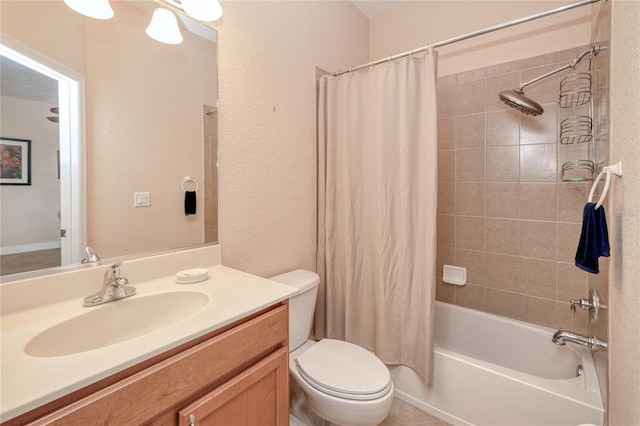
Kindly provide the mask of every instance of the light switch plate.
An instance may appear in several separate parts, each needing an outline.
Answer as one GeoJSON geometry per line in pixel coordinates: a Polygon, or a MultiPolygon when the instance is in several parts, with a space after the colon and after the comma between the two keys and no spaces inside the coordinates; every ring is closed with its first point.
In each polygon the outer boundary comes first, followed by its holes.
{"type": "Polygon", "coordinates": [[[150,192],[135,192],[134,195],[134,207],[143,207],[150,206],[150,192]]]}

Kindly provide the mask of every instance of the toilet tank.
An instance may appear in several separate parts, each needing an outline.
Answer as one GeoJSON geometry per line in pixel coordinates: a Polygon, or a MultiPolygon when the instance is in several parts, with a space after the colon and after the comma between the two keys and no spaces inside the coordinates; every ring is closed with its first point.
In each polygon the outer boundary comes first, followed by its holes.
{"type": "Polygon", "coordinates": [[[309,271],[300,269],[272,277],[270,279],[299,289],[301,291],[295,295],[290,297],[289,302],[289,351],[295,350],[308,340],[311,329],[314,314],[319,281],[319,277],[316,273],[309,271]]]}

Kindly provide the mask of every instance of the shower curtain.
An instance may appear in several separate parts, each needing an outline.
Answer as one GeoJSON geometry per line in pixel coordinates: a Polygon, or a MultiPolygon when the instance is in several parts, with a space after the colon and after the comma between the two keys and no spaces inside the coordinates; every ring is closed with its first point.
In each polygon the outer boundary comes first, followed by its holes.
{"type": "Polygon", "coordinates": [[[430,49],[423,58],[412,57],[390,62],[362,71],[320,78],[318,91],[318,248],[317,269],[321,277],[315,326],[316,336],[346,340],[373,351],[386,364],[403,364],[409,366],[426,382],[430,381],[432,358],[432,324],[435,283],[437,177],[437,125],[436,94],[437,52],[430,49]]]}

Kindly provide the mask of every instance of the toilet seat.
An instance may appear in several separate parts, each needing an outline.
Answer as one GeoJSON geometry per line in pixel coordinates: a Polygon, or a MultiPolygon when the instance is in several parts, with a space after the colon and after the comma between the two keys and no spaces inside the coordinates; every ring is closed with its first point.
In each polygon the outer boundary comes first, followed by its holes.
{"type": "Polygon", "coordinates": [[[324,339],[311,347],[295,359],[296,368],[305,382],[319,391],[336,397],[361,401],[378,399],[387,394],[392,387],[391,377],[388,369],[377,357],[363,348],[347,342],[330,339],[324,339]]]}

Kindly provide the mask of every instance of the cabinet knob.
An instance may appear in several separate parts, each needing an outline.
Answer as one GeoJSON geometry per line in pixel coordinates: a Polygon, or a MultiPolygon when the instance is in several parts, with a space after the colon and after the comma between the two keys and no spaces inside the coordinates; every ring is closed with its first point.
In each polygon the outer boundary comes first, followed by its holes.
{"type": "Polygon", "coordinates": [[[188,420],[188,426],[194,426],[196,425],[196,421],[195,416],[194,414],[190,414],[188,420]]]}

